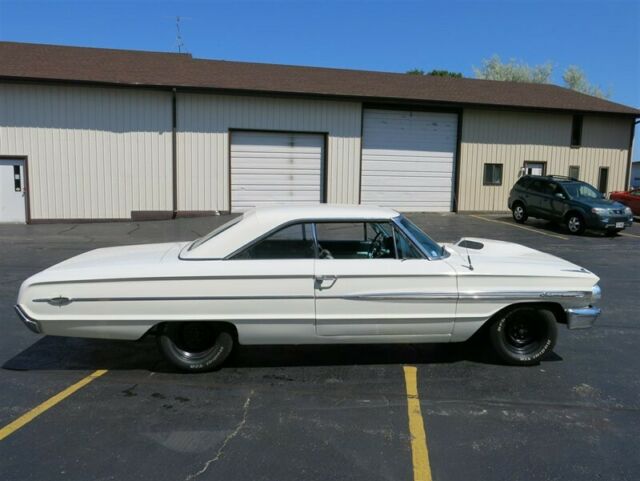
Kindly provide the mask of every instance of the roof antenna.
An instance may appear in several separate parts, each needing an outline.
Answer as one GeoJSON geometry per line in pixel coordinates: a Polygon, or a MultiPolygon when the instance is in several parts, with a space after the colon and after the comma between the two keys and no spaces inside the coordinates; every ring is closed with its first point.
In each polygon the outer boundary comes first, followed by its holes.
{"type": "Polygon", "coordinates": [[[181,18],[180,16],[176,16],[176,43],[178,51],[178,53],[182,53],[182,49],[184,48],[184,43],[181,34],[180,26],[181,18]]]}

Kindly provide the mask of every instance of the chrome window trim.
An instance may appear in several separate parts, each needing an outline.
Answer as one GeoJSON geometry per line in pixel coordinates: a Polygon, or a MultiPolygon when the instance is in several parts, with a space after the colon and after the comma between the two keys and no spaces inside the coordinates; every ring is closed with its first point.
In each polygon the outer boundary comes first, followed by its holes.
{"type": "Polygon", "coordinates": [[[415,238],[410,232],[408,232],[400,222],[400,219],[404,216],[401,214],[392,218],[391,222],[395,224],[417,249],[427,260],[440,260],[445,258],[441,256],[436,258],[431,258],[422,246],[415,238]]]}

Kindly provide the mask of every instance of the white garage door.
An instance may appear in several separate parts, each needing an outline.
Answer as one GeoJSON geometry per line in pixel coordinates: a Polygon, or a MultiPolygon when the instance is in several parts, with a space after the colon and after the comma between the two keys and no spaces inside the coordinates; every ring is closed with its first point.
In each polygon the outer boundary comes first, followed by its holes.
{"type": "Polygon", "coordinates": [[[279,204],[315,204],[322,201],[322,189],[324,149],[324,136],[316,134],[282,133],[237,131],[232,133],[231,156],[231,211],[242,212],[256,206],[279,204]]]}
{"type": "Polygon", "coordinates": [[[450,211],[452,207],[454,175],[454,162],[457,139],[457,114],[366,109],[364,113],[362,167],[361,203],[392,207],[402,211],[450,211]]]}

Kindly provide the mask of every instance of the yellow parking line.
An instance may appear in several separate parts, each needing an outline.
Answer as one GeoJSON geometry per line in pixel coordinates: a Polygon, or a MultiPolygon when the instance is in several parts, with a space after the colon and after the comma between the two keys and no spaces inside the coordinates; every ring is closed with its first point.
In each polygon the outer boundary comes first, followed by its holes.
{"type": "Polygon", "coordinates": [[[426,436],[425,428],[421,411],[417,387],[417,368],[413,366],[404,366],[404,370],[407,398],[407,404],[411,442],[413,466],[414,481],[430,481],[432,480],[426,436]]]}
{"type": "Polygon", "coordinates": [[[549,233],[512,223],[494,219],[489,219],[481,216],[475,215],[469,215],[472,217],[486,221],[504,224],[509,226],[518,228],[526,230],[539,234],[564,240],[569,240],[568,237],[556,234],[549,233]]]}
{"type": "Polygon", "coordinates": [[[628,236],[638,238],[640,238],[640,235],[626,233],[624,232],[619,232],[620,235],[624,236],[628,236]]]}
{"type": "Polygon", "coordinates": [[[50,398],[12,422],[0,429],[0,441],[1,441],[31,421],[35,418],[91,382],[109,371],[105,370],[96,370],[95,372],[72,385],[50,398]]]}

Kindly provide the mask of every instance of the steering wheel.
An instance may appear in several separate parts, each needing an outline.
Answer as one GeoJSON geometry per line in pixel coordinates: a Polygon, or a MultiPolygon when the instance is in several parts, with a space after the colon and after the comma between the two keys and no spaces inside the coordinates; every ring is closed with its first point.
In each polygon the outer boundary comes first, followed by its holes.
{"type": "Polygon", "coordinates": [[[381,257],[384,253],[383,236],[385,232],[378,232],[373,239],[370,246],[368,256],[372,259],[381,257]]]}

